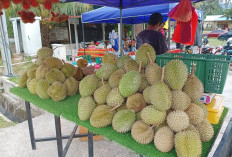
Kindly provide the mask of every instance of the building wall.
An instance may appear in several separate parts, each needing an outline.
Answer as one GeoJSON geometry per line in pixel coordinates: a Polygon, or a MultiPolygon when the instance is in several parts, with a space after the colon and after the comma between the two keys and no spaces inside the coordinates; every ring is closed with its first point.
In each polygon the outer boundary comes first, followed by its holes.
{"type": "Polygon", "coordinates": [[[211,22],[205,21],[204,24],[204,30],[212,30],[219,29],[223,29],[227,30],[228,28],[232,28],[232,25],[230,21],[223,21],[213,22],[209,21],[211,22]]]}

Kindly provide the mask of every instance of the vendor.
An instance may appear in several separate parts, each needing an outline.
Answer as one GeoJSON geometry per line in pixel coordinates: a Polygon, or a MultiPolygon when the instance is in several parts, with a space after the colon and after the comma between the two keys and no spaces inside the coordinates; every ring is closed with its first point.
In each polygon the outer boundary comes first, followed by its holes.
{"type": "Polygon", "coordinates": [[[164,24],[163,18],[161,14],[159,13],[153,13],[150,17],[148,22],[148,26],[147,29],[141,32],[137,35],[136,42],[136,48],[138,49],[142,44],[147,43],[151,45],[152,45],[156,52],[156,56],[157,55],[163,54],[168,52],[168,48],[166,42],[165,36],[159,31],[163,28],[164,24]]]}

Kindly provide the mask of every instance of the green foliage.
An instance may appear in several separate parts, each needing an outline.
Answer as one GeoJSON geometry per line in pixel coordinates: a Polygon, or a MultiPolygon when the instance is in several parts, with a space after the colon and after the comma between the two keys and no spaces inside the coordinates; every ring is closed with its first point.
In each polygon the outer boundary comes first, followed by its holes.
{"type": "Polygon", "coordinates": [[[0,128],[4,128],[9,127],[15,125],[15,123],[11,122],[9,122],[5,121],[1,116],[0,118],[0,128]]]}

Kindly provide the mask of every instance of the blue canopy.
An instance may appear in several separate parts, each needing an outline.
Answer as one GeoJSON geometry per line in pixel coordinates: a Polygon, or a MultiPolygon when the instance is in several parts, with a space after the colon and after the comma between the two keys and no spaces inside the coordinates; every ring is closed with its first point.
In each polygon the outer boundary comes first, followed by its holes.
{"type": "MultiPolygon", "coordinates": [[[[151,14],[155,13],[153,12],[158,12],[162,14],[164,18],[164,21],[166,21],[168,17],[167,18],[167,14],[179,3],[174,3],[170,4],[164,4],[148,6],[138,7],[134,8],[122,9],[122,22],[125,24],[130,24],[147,23],[151,14]]],[[[98,9],[87,12],[82,14],[82,22],[85,23],[120,23],[120,9],[116,8],[108,7],[103,7],[98,9]]],[[[197,10],[199,18],[199,19],[203,19],[203,15],[202,11],[197,10]]]]}
{"type": "MultiPolygon", "coordinates": [[[[122,9],[126,8],[130,8],[144,6],[155,5],[169,3],[176,3],[180,1],[181,0],[59,0],[62,2],[75,2],[86,3],[95,5],[106,6],[118,8],[122,8],[122,9]]],[[[192,2],[196,2],[203,1],[205,0],[192,0],[192,2]]]]}

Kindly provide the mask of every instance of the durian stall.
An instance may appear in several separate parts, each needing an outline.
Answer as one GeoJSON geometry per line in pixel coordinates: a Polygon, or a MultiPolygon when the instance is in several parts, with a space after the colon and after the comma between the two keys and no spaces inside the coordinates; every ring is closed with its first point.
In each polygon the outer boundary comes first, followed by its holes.
{"type": "MultiPolygon", "coordinates": [[[[27,70],[19,79],[19,87],[12,88],[11,92],[25,100],[27,106],[29,102],[53,114],[57,117],[61,116],[77,124],[87,128],[90,132],[101,135],[126,147],[139,154],[150,157],[155,156],[207,156],[213,144],[228,109],[224,109],[218,124],[212,125],[207,118],[208,112],[205,104],[201,103],[200,99],[204,91],[204,85],[199,78],[195,75],[199,67],[195,65],[197,62],[189,64],[180,57],[177,59],[171,59],[161,66],[159,63],[162,59],[156,56],[153,48],[148,44],[144,44],[138,49],[135,60],[126,55],[119,58],[115,55],[107,52],[103,57],[103,65],[96,71],[90,66],[84,58],[77,61],[77,68],[52,56],[52,50],[48,48],[43,48],[38,51],[38,58],[37,63],[27,70]]],[[[62,145],[62,139],[57,139],[58,143],[62,145]]],[[[76,127],[72,135],[75,135],[76,127]]],[[[83,136],[91,136],[91,133],[83,136]]],[[[58,151],[63,151],[59,147],[58,151]]],[[[222,59],[218,62],[223,63],[222,59]]]]}

